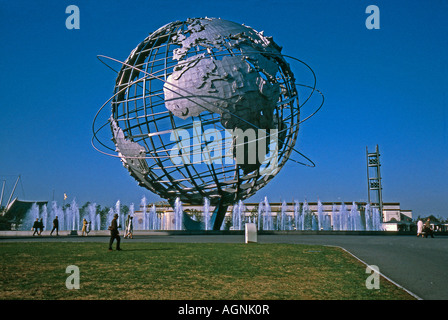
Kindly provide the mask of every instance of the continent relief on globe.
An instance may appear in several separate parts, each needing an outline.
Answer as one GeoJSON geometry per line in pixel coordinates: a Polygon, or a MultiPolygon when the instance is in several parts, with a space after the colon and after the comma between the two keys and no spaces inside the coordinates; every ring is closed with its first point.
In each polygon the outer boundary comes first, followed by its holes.
{"type": "MultiPolygon", "coordinates": [[[[278,84],[270,84],[248,63],[242,57],[224,56],[221,60],[209,59],[202,55],[192,57],[174,69],[173,73],[169,76],[164,86],[165,102],[166,108],[179,118],[184,119],[197,116],[204,111],[215,113],[221,115],[221,124],[227,129],[252,129],[258,134],[257,128],[266,129],[274,128],[273,114],[280,95],[280,89],[278,84]]],[[[243,162],[239,163],[245,172],[250,172],[260,166],[259,162],[248,164],[248,145],[243,162]]]]}

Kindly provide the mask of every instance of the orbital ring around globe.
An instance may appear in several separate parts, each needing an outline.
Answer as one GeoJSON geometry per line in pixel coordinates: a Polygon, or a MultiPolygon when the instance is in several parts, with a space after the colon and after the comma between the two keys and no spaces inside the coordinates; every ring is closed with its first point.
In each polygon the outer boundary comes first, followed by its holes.
{"type": "Polygon", "coordinates": [[[313,162],[295,148],[299,125],[311,117],[322,108],[324,96],[316,87],[316,76],[311,67],[301,60],[280,53],[281,49],[272,39],[248,27],[224,20],[211,18],[198,18],[170,23],[155,31],[137,46],[125,62],[99,54],[98,59],[117,73],[116,83],[113,96],[104,103],[95,115],[92,126],[92,145],[98,151],[107,155],[120,158],[123,164],[140,185],[172,202],[176,199],[197,205],[205,198],[222,207],[251,196],[268,183],[280,170],[288,160],[307,166],[314,166],[313,162]],[[219,135],[234,130],[245,130],[258,129],[256,136],[242,141],[237,134],[223,139],[224,143],[230,142],[230,158],[234,158],[240,149],[256,142],[256,152],[259,157],[255,162],[246,161],[249,157],[246,152],[243,162],[233,163],[213,162],[209,147],[213,145],[219,135]],[[166,137],[186,129],[196,130],[206,141],[194,141],[186,146],[193,151],[186,154],[191,158],[184,161],[184,146],[166,137]],[[314,80],[312,86],[295,82],[294,74],[285,58],[289,58],[302,64],[310,71],[314,80]],[[323,100],[312,114],[300,121],[300,110],[313,96],[316,91],[323,100]],[[107,146],[98,135],[109,125],[112,131],[114,147],[107,146]],[[97,129],[96,123],[105,106],[110,104],[112,112],[108,120],[97,129]],[[276,153],[273,157],[266,145],[274,135],[275,131],[276,153]],[[306,99],[300,104],[298,87],[311,90],[306,99]],[[175,163],[171,152],[177,149],[184,163],[175,163]],[[121,64],[121,71],[114,70],[104,59],[121,64]],[[305,163],[289,157],[294,151],[310,163],[305,163]],[[114,154],[102,150],[96,143],[108,150],[118,152],[114,154]],[[271,168],[273,163],[275,169],[266,174],[266,168],[271,168]],[[204,157],[197,162],[196,155],[204,157]],[[213,139],[206,139],[209,133],[213,139]]]}
{"type": "MultiPolygon", "coordinates": [[[[311,89],[310,93],[304,101],[298,105],[296,113],[293,115],[297,115],[302,107],[309,101],[315,92],[319,93],[322,100],[317,108],[309,115],[305,118],[299,121],[295,126],[297,126],[313,117],[322,107],[324,103],[324,96],[322,92],[316,88],[317,78],[312,68],[302,60],[294,57],[282,54],[282,57],[289,58],[301,63],[307,67],[311,72],[315,81],[312,85],[308,85],[300,83],[295,83],[295,85],[311,89]]],[[[92,138],[92,146],[99,152],[112,157],[120,158],[120,155],[104,152],[95,145],[95,141],[96,141],[108,150],[115,151],[115,149],[104,144],[97,136],[98,132],[102,130],[105,126],[109,125],[109,120],[98,129],[95,129],[96,120],[101,112],[119,92],[117,92],[106,101],[97,112],[94,118],[92,128],[93,135],[92,138]]],[[[146,74],[146,76],[128,84],[127,86],[122,88],[123,91],[135,84],[144,80],[153,78],[167,83],[158,76],[148,73],[143,70],[136,68],[114,58],[102,55],[98,55],[97,58],[104,64],[112,70],[117,73],[119,72],[102,60],[102,58],[110,60],[135,69],[146,74]]],[[[305,166],[314,167],[315,165],[313,161],[302,153],[294,148],[290,149],[307,160],[311,164],[307,164],[291,158],[289,160],[305,166]]],[[[224,112],[231,114],[231,116],[236,117],[247,123],[257,129],[264,130],[259,128],[254,124],[249,122],[246,120],[241,118],[227,110],[221,110],[224,112]]],[[[153,159],[159,157],[155,156],[139,156],[135,157],[128,157],[130,158],[153,159]]],[[[266,137],[262,138],[258,138],[255,140],[265,139],[269,138],[270,133],[266,131],[266,137]]],[[[296,95],[288,100],[299,99],[296,95]]],[[[277,133],[281,133],[289,129],[283,129],[277,133]]],[[[182,91],[186,91],[184,88],[178,88],[182,91]]],[[[169,157],[171,156],[159,156],[162,158],[169,157]]],[[[201,105],[204,109],[208,109],[205,106],[201,105]]],[[[283,104],[288,101],[282,101],[281,103],[283,104]]],[[[246,144],[249,142],[244,142],[241,144],[246,144]]],[[[153,135],[159,133],[151,133],[153,135]]],[[[206,105],[209,102],[205,101],[206,105]]],[[[252,52],[258,54],[258,52],[252,52]]]]}

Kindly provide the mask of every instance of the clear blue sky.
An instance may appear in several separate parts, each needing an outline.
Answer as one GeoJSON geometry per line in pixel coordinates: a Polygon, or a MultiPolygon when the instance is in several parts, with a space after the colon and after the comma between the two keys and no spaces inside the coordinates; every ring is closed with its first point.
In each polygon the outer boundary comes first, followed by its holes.
{"type": "MultiPolygon", "coordinates": [[[[384,202],[401,202],[402,208],[414,210],[414,216],[432,214],[448,217],[448,112],[447,87],[448,27],[446,21],[448,4],[445,0],[421,1],[364,1],[360,0],[316,1],[287,0],[271,1],[178,1],[80,1],[0,1],[0,94],[0,180],[7,179],[7,197],[18,174],[22,175],[22,185],[17,188],[16,195],[22,198],[36,200],[52,200],[54,191],[56,200],[61,201],[64,192],[81,204],[90,201],[109,206],[120,200],[123,204],[138,203],[144,194],[151,202],[160,199],[137,185],[117,159],[100,154],[90,146],[92,119],[102,104],[112,95],[115,74],[97,60],[97,54],[103,54],[122,60],[150,33],[166,23],[191,17],[218,17],[248,25],[273,37],[284,48],[283,53],[305,60],[316,72],[318,79],[317,87],[326,95],[324,108],[301,127],[297,147],[317,164],[315,168],[304,167],[290,162],[271,183],[249,200],[258,201],[266,195],[274,202],[285,200],[362,201],[367,200],[365,148],[373,149],[378,143],[381,153],[384,202]],[[372,3],[380,8],[380,30],[369,30],[365,27],[366,7],[372,3]],[[70,30],[65,27],[66,7],[73,4],[80,8],[80,30],[70,30]]],[[[295,76],[301,80],[301,72],[295,76]]]]}

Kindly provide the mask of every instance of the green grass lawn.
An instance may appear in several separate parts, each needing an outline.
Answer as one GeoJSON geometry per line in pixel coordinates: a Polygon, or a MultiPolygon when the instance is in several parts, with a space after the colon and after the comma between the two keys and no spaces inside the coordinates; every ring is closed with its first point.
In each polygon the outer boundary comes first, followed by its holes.
{"type": "Polygon", "coordinates": [[[306,299],[319,300],[342,299],[360,300],[395,299],[414,299],[409,295],[381,277],[379,290],[368,290],[364,284],[368,276],[364,265],[340,249],[331,247],[284,244],[230,244],[152,243],[127,242],[123,251],[107,251],[107,244],[94,242],[84,243],[41,243],[32,242],[28,243],[0,243],[0,299],[120,299],[209,300],[223,299],[230,300],[260,299],[267,300],[297,300],[306,299]],[[68,265],[78,266],[80,274],[80,289],[67,290],[66,279],[71,275],[65,272],[68,265]]]}

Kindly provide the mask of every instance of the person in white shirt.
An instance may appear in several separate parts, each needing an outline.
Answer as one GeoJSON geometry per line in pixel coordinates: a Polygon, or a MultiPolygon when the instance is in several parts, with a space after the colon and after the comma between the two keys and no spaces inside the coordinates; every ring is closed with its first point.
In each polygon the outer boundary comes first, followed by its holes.
{"type": "Polygon", "coordinates": [[[423,229],[423,221],[420,219],[419,218],[417,225],[417,237],[422,236],[423,238],[423,233],[422,235],[423,229]]]}

